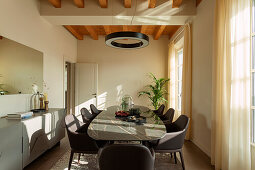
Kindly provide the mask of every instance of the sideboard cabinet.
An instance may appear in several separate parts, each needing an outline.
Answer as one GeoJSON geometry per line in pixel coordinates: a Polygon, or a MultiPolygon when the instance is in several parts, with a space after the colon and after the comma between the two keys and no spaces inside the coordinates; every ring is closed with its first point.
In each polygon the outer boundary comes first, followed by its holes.
{"type": "Polygon", "coordinates": [[[22,169],[37,158],[46,151],[51,148],[63,139],[65,135],[64,116],[65,118],[65,109],[50,109],[46,112],[37,113],[31,118],[19,121],[20,120],[8,120],[5,118],[0,119],[0,169],[4,169],[13,170],[22,169]]]}

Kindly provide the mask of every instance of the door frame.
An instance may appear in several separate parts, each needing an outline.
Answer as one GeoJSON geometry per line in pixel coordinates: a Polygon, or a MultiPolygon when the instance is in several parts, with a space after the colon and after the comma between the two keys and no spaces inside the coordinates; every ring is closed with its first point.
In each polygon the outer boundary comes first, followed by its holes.
{"type": "Polygon", "coordinates": [[[65,87],[64,89],[65,83],[65,66],[66,62],[70,63],[71,64],[70,77],[70,87],[71,85],[70,92],[70,108],[68,109],[69,111],[66,110],[66,114],[72,113],[73,114],[74,114],[75,106],[75,99],[74,95],[75,95],[74,89],[75,87],[74,76],[75,76],[73,72],[74,71],[74,67],[73,69],[72,66],[76,62],[71,59],[65,56],[63,56],[63,65],[62,63],[63,69],[63,75],[62,73],[63,77],[63,109],[65,106],[65,87]]]}

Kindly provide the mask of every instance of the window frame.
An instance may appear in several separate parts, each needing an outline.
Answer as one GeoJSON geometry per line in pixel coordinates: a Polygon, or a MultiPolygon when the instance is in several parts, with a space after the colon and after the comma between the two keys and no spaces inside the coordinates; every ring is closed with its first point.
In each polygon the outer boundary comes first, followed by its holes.
{"type": "Polygon", "coordinates": [[[175,100],[176,98],[175,107],[177,112],[180,113],[181,111],[181,99],[179,101],[179,97],[181,98],[182,92],[179,94],[179,81],[180,83],[180,80],[182,84],[182,73],[181,76],[181,80],[179,79],[179,68],[181,67],[183,71],[183,57],[182,59],[182,63],[180,66],[179,61],[179,53],[182,52],[182,58],[183,56],[183,46],[182,46],[180,47],[179,48],[175,50],[175,77],[176,77],[175,80],[175,100]],[[180,104],[180,109],[179,107],[180,104]]]}

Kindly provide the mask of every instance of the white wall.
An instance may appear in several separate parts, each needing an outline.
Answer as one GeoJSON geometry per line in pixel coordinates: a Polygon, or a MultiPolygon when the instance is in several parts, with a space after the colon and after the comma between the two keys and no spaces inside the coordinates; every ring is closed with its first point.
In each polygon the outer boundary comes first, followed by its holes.
{"type": "Polygon", "coordinates": [[[61,26],[54,26],[47,22],[44,18],[40,17],[39,10],[39,2],[35,0],[27,0],[23,1],[19,0],[0,0],[0,35],[8,38],[35,49],[43,52],[44,56],[43,62],[44,68],[43,72],[44,76],[44,80],[47,85],[46,91],[49,95],[49,107],[63,107],[64,101],[64,93],[63,88],[64,76],[64,57],[71,61],[75,62],[77,54],[77,42],[75,38],[61,26]]]}
{"type": "Polygon", "coordinates": [[[166,77],[168,48],[168,37],[162,37],[158,40],[154,40],[150,36],[150,43],[147,47],[140,49],[126,50],[109,47],[105,44],[104,37],[100,37],[99,40],[92,40],[91,38],[87,38],[81,41],[78,41],[78,57],[77,59],[79,63],[85,62],[90,63],[98,63],[98,78],[99,82],[98,86],[99,102],[100,107],[107,107],[113,105],[119,104],[118,99],[125,94],[129,94],[133,97],[135,104],[149,105],[148,100],[142,97],[140,98],[137,97],[137,93],[141,90],[143,90],[144,86],[150,83],[150,79],[147,77],[147,73],[154,73],[158,77],[166,77]],[[106,98],[106,102],[104,102],[104,98],[106,98]]]}
{"type": "Polygon", "coordinates": [[[193,71],[192,74],[193,78],[192,83],[192,141],[202,149],[206,154],[210,156],[211,149],[211,118],[212,96],[212,66],[213,44],[213,30],[214,14],[214,10],[215,0],[203,0],[197,9],[197,16],[193,19],[193,63],[192,67],[193,71]]]}

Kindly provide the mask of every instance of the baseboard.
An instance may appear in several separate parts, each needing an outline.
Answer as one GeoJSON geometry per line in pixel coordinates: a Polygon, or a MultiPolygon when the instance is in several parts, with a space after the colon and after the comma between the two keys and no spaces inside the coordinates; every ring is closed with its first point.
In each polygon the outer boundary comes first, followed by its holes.
{"type": "Polygon", "coordinates": [[[211,157],[211,151],[206,147],[195,139],[193,138],[191,138],[191,142],[192,142],[198,147],[209,157],[211,157]]]}

